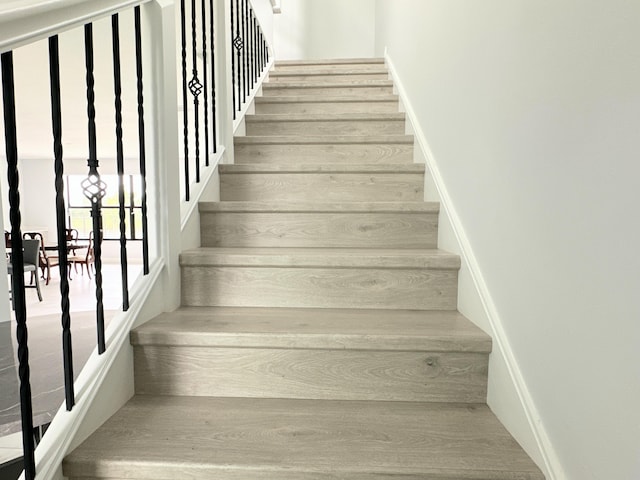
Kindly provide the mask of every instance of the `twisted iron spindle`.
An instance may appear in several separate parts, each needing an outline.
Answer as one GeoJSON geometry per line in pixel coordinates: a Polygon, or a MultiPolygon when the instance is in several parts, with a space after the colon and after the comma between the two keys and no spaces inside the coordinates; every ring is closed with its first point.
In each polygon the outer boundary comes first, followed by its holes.
{"type": "Polygon", "coordinates": [[[187,93],[187,71],[186,48],[186,23],[185,0],[181,0],[181,62],[182,84],[183,110],[183,136],[184,148],[185,198],[186,202],[190,200],[189,156],[188,128],[187,93]]]}
{"type": "Polygon", "coordinates": [[[115,111],[116,155],[118,179],[119,220],[120,240],[120,253],[121,275],[123,306],[123,311],[127,311],[129,307],[128,276],[127,265],[128,265],[127,252],[126,223],[124,176],[123,130],[122,129],[122,97],[120,53],[119,17],[117,13],[112,16],[112,38],[115,111]]]}
{"type": "Polygon", "coordinates": [[[196,183],[200,183],[200,140],[199,129],[200,125],[199,116],[199,96],[203,90],[198,77],[197,58],[197,43],[196,20],[196,0],[191,0],[191,7],[192,57],[192,77],[188,85],[190,91],[193,97],[194,109],[194,125],[195,147],[195,169],[196,183]]]}
{"type": "Polygon", "coordinates": [[[25,476],[25,480],[34,480],[36,475],[34,454],[35,448],[30,379],[27,320],[25,294],[24,275],[24,262],[22,244],[18,164],[14,77],[12,51],[2,53],[0,59],[2,78],[3,104],[6,154],[8,166],[8,174],[12,252],[11,262],[12,266],[12,294],[16,320],[17,324],[16,333],[18,344],[18,372],[20,384],[20,397],[25,476]]]}
{"type": "Polygon", "coordinates": [[[202,46],[203,52],[202,56],[203,60],[203,82],[204,104],[204,128],[205,150],[205,166],[209,166],[209,125],[208,110],[209,106],[208,99],[208,85],[207,62],[207,34],[206,11],[206,0],[201,0],[202,22],[201,26],[202,32],[202,46]]]}
{"type": "Polygon", "coordinates": [[[88,132],[89,154],[88,164],[89,168],[89,176],[83,183],[84,193],[90,199],[92,207],[91,213],[93,226],[94,258],[96,293],[96,313],[98,353],[103,354],[106,348],[104,329],[104,316],[102,278],[102,238],[101,229],[102,225],[101,210],[101,201],[104,194],[104,187],[97,170],[99,163],[97,158],[95,112],[94,69],[93,42],[93,28],[91,23],[85,25],[85,54],[87,98],[88,132]],[[92,187],[91,195],[87,194],[92,187]]]}
{"type": "Polygon", "coordinates": [[[143,272],[145,276],[149,273],[149,253],[148,230],[147,181],[146,183],[146,154],[145,137],[144,114],[143,78],[142,55],[141,24],[140,6],[134,7],[134,19],[136,64],[137,90],[138,118],[139,154],[139,159],[141,182],[142,237],[143,259],[143,272]]]}
{"type": "Polygon", "coordinates": [[[214,0],[209,0],[210,10],[210,44],[211,66],[211,91],[212,113],[212,130],[213,154],[217,153],[217,118],[216,99],[215,54],[214,18],[214,0]]]}
{"type": "Polygon", "coordinates": [[[66,216],[64,196],[64,175],[62,133],[62,124],[60,86],[59,49],[58,35],[49,38],[50,87],[51,95],[51,103],[55,179],[57,234],[60,280],[62,337],[63,351],[63,362],[66,408],[69,412],[75,404],[72,344],[69,291],[68,268],[69,270],[66,227],[66,216]]]}

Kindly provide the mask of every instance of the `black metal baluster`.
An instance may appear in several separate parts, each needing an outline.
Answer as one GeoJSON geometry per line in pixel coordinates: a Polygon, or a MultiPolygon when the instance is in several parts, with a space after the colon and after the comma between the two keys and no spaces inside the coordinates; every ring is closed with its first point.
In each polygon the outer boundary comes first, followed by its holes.
{"type": "Polygon", "coordinates": [[[209,166],[209,130],[208,107],[209,109],[208,100],[208,92],[207,47],[207,36],[206,29],[207,31],[206,16],[206,0],[201,0],[202,22],[202,34],[203,56],[202,54],[203,62],[203,81],[204,103],[204,127],[205,149],[205,166],[209,166]]]}
{"type": "Polygon", "coordinates": [[[192,77],[188,85],[190,91],[194,99],[194,125],[195,147],[195,165],[196,183],[200,183],[200,144],[199,129],[200,125],[199,118],[199,96],[202,91],[202,85],[201,85],[198,77],[197,58],[197,43],[196,20],[196,0],[191,0],[191,20],[192,42],[192,61],[193,65],[192,72],[192,77]]]}
{"type": "Polygon", "coordinates": [[[255,73],[256,81],[258,81],[260,77],[259,61],[258,40],[257,22],[257,18],[254,17],[253,22],[253,39],[254,61],[254,69],[255,73]]]}
{"type": "Polygon", "coordinates": [[[27,319],[26,310],[24,276],[24,262],[22,244],[17,142],[13,61],[12,51],[1,54],[0,58],[2,77],[3,105],[5,133],[5,143],[8,172],[12,252],[11,260],[12,270],[12,297],[17,325],[16,330],[18,345],[21,414],[25,480],[34,480],[36,475],[34,454],[35,448],[30,379],[27,319]]]}
{"type": "Polygon", "coordinates": [[[213,0],[210,0],[209,4],[210,6],[210,44],[211,66],[211,78],[212,82],[211,89],[212,115],[212,130],[213,154],[217,153],[217,116],[216,99],[215,54],[214,16],[214,5],[213,0]]]}
{"type": "Polygon", "coordinates": [[[246,32],[247,5],[247,0],[241,0],[242,15],[241,18],[241,33],[245,47],[242,51],[242,74],[243,96],[243,104],[246,103],[248,93],[247,64],[246,32]]]}
{"type": "Polygon", "coordinates": [[[88,130],[89,156],[88,162],[89,170],[88,176],[82,183],[84,195],[90,200],[92,207],[91,211],[93,227],[94,256],[96,293],[96,313],[98,353],[102,354],[106,349],[104,330],[104,313],[103,302],[101,249],[102,245],[101,220],[101,203],[106,191],[106,185],[101,180],[98,172],[99,162],[97,158],[95,112],[93,40],[92,23],[85,24],[85,51],[87,98],[88,130]]]}
{"type": "Polygon", "coordinates": [[[264,68],[264,53],[262,35],[261,29],[259,28],[258,32],[259,36],[259,40],[260,58],[260,65],[261,73],[263,72],[264,68]]]}
{"type": "Polygon", "coordinates": [[[128,267],[126,229],[125,187],[124,186],[124,160],[123,145],[121,83],[119,17],[117,14],[112,15],[112,40],[115,108],[116,158],[117,162],[118,184],[119,218],[121,278],[122,283],[123,311],[129,310],[128,274],[127,267],[128,267]]]}
{"type": "Polygon", "coordinates": [[[66,212],[64,196],[64,174],[62,136],[62,125],[60,85],[59,50],[58,35],[49,38],[50,88],[51,92],[52,122],[55,180],[56,202],[57,235],[60,277],[62,337],[66,409],[70,412],[75,404],[74,381],[71,328],[68,272],[68,260],[66,226],[66,212]]]}
{"type": "Polygon", "coordinates": [[[250,60],[249,66],[249,70],[251,78],[251,91],[255,86],[257,79],[255,72],[255,59],[254,36],[254,27],[253,29],[254,21],[254,13],[252,8],[250,7],[249,25],[248,29],[249,41],[249,50],[250,52],[249,56],[250,60]]]}
{"type": "Polygon", "coordinates": [[[188,124],[187,97],[186,42],[186,23],[185,0],[181,0],[181,56],[183,103],[183,132],[184,150],[185,192],[185,197],[186,201],[190,201],[189,157],[188,124]]]}
{"type": "Polygon", "coordinates": [[[136,49],[137,100],[138,104],[138,123],[139,145],[139,158],[141,181],[142,234],[143,260],[143,272],[145,276],[149,273],[149,245],[148,241],[147,200],[146,167],[146,153],[144,123],[143,71],[142,64],[142,51],[141,28],[140,7],[136,6],[134,10],[135,39],[136,49]]]}
{"type": "Polygon", "coordinates": [[[254,68],[256,81],[257,83],[260,77],[260,72],[258,64],[258,46],[257,19],[254,15],[253,24],[253,40],[254,62],[254,68]]]}
{"type": "Polygon", "coordinates": [[[237,53],[236,58],[236,76],[238,92],[237,104],[238,111],[241,111],[242,107],[241,98],[240,98],[242,93],[241,72],[242,65],[241,58],[241,51],[243,47],[243,41],[240,35],[240,15],[239,0],[235,0],[236,4],[236,35],[233,41],[233,44],[236,49],[237,53]]]}
{"type": "Polygon", "coordinates": [[[232,88],[233,106],[233,119],[236,119],[237,104],[236,93],[236,85],[235,74],[236,64],[233,49],[235,47],[235,43],[234,28],[235,24],[234,7],[234,0],[230,0],[231,24],[231,60],[232,64],[231,73],[232,88]]]}
{"type": "Polygon", "coordinates": [[[269,49],[268,44],[266,40],[266,38],[264,43],[265,47],[265,56],[266,60],[265,65],[268,65],[270,59],[269,56],[269,49]]]}

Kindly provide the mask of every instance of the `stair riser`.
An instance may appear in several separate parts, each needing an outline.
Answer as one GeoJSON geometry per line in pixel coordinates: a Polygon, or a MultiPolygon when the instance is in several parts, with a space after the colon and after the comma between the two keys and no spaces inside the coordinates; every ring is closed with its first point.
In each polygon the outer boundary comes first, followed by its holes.
{"type": "Polygon", "coordinates": [[[281,83],[285,84],[289,82],[306,82],[315,84],[330,83],[348,83],[356,81],[371,80],[388,80],[390,75],[386,72],[375,72],[349,73],[315,74],[311,73],[307,74],[295,74],[287,72],[286,74],[280,75],[276,72],[269,74],[269,83],[281,83]]]}
{"type": "Polygon", "coordinates": [[[312,135],[403,135],[405,131],[405,120],[361,120],[343,121],[339,120],[323,121],[253,121],[251,117],[247,117],[246,126],[246,132],[248,136],[312,135]]]}
{"type": "Polygon", "coordinates": [[[435,248],[437,241],[437,214],[396,212],[390,213],[300,213],[296,212],[268,213],[261,212],[223,213],[200,212],[201,230],[201,243],[203,247],[344,247],[367,248],[435,248]]]}
{"type": "Polygon", "coordinates": [[[182,306],[231,306],[286,307],[347,308],[437,310],[455,310],[457,298],[457,270],[415,269],[297,267],[293,268],[270,267],[182,266],[182,306]]]}
{"type": "Polygon", "coordinates": [[[407,144],[338,144],[334,145],[318,144],[301,144],[283,145],[251,144],[251,145],[235,145],[235,163],[265,164],[309,164],[326,165],[331,163],[364,164],[405,164],[413,162],[413,145],[407,144]]]}
{"type": "Polygon", "coordinates": [[[377,95],[389,95],[393,94],[393,86],[355,86],[333,87],[323,86],[301,87],[282,86],[274,84],[269,85],[263,84],[263,95],[267,96],[271,95],[276,96],[296,96],[313,95],[336,96],[359,96],[366,98],[377,95]]]}
{"type": "Polygon", "coordinates": [[[285,103],[272,103],[258,102],[256,105],[256,114],[316,114],[333,113],[337,114],[350,113],[397,113],[399,109],[398,101],[380,102],[366,102],[307,102],[285,103]]]}
{"type": "Polygon", "coordinates": [[[135,384],[137,394],[236,397],[251,397],[338,400],[365,400],[476,403],[486,402],[488,355],[476,353],[455,353],[279,349],[178,347],[172,346],[137,346],[135,350],[135,384]]]}
{"type": "Polygon", "coordinates": [[[220,190],[221,200],[234,201],[248,201],[252,200],[271,201],[285,200],[316,201],[422,201],[424,197],[423,187],[424,183],[423,174],[363,173],[346,174],[338,173],[281,173],[231,174],[221,173],[220,178],[220,190]]]}

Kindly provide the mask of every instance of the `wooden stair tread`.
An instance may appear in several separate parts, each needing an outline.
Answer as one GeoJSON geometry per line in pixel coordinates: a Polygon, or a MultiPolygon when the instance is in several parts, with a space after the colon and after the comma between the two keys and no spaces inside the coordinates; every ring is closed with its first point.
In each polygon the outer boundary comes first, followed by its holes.
{"type": "Polygon", "coordinates": [[[293,201],[220,201],[218,202],[200,202],[198,208],[201,213],[226,212],[236,212],[307,213],[419,213],[439,213],[439,202],[315,202],[293,201]]]}
{"type": "Polygon", "coordinates": [[[326,121],[405,121],[405,113],[350,113],[328,114],[324,114],[255,114],[246,116],[246,121],[251,123],[268,122],[303,122],[326,121]]]}
{"type": "Polygon", "coordinates": [[[275,62],[275,67],[282,66],[293,66],[332,65],[359,64],[384,64],[385,62],[384,58],[380,57],[375,57],[373,58],[352,58],[330,59],[295,60],[279,60],[275,62]]]}
{"type": "Polygon", "coordinates": [[[388,74],[388,71],[384,65],[380,65],[369,69],[347,68],[333,69],[329,67],[308,69],[294,69],[278,70],[277,68],[269,72],[269,77],[272,78],[279,77],[298,76],[303,75],[307,76],[344,75],[356,75],[379,74],[388,74]]]}
{"type": "Polygon", "coordinates": [[[273,247],[247,247],[243,248],[223,247],[203,247],[183,251],[180,256],[180,265],[185,266],[234,266],[271,267],[312,267],[335,268],[385,268],[416,269],[441,269],[456,270],[460,268],[460,260],[459,256],[437,249],[414,249],[346,248],[290,247],[285,248],[273,247]]]}
{"type": "Polygon", "coordinates": [[[410,402],[353,401],[188,397],[139,395],[135,397],[64,460],[63,471],[66,477],[88,477],[172,480],[177,478],[260,479],[344,479],[371,480],[399,476],[406,480],[433,478],[440,480],[544,480],[540,472],[486,406],[410,402]]]}
{"type": "Polygon", "coordinates": [[[255,97],[256,104],[288,103],[333,103],[364,102],[368,103],[373,102],[399,102],[399,96],[392,94],[386,94],[372,97],[370,98],[363,98],[362,96],[344,95],[339,96],[335,95],[316,95],[294,96],[276,96],[278,95],[269,96],[255,97]]]}
{"type": "Polygon", "coordinates": [[[263,308],[237,307],[182,307],[175,311],[162,314],[134,330],[131,335],[133,345],[230,346],[277,348],[384,350],[404,351],[477,352],[487,353],[491,351],[491,338],[456,311],[371,310],[365,309],[263,308]]]}
{"type": "Polygon", "coordinates": [[[425,171],[425,164],[400,164],[391,166],[378,164],[326,164],[322,165],[288,164],[220,164],[218,167],[220,174],[232,174],[283,173],[396,173],[401,174],[412,173],[423,174],[425,171]]]}
{"type": "Polygon", "coordinates": [[[361,79],[338,82],[324,82],[302,81],[280,82],[274,82],[272,83],[266,82],[262,84],[263,90],[278,89],[301,88],[333,88],[337,89],[359,87],[393,87],[393,83],[391,80],[375,79],[361,79]]]}
{"type": "Polygon", "coordinates": [[[240,136],[234,138],[234,144],[239,145],[250,145],[254,144],[261,145],[265,144],[276,145],[295,145],[302,144],[325,145],[348,144],[386,144],[384,145],[398,144],[413,145],[414,141],[414,137],[410,135],[281,135],[275,136],[240,136]]]}

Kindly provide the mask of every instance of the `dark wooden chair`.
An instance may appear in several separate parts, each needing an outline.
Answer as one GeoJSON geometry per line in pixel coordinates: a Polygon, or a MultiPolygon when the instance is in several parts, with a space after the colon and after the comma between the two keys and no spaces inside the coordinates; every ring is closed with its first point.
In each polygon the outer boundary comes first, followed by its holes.
{"type": "Polygon", "coordinates": [[[75,273],[76,272],[78,263],[81,267],[81,274],[85,273],[84,272],[85,265],[90,279],[91,277],[91,271],[93,270],[95,274],[95,268],[94,261],[95,263],[94,250],[94,241],[93,232],[90,232],[88,246],[85,255],[72,255],[68,257],[69,265],[73,264],[75,273]]]}
{"type": "MultiPolygon", "coordinates": [[[[40,239],[27,239],[29,238],[23,240],[23,248],[24,272],[31,272],[32,276],[31,284],[35,277],[35,286],[31,286],[25,285],[25,288],[36,288],[39,301],[42,301],[42,296],[40,288],[38,273],[38,265],[40,245],[40,239]]],[[[13,266],[10,262],[7,266],[7,272],[13,279],[13,266]]],[[[14,300],[13,292],[10,291],[12,304],[14,308],[14,300]]],[[[12,286],[13,282],[12,280],[9,286],[12,286]]]]}
{"type": "Polygon", "coordinates": [[[79,234],[78,230],[74,228],[66,228],[66,238],[68,249],[68,251],[74,255],[76,254],[76,250],[75,246],[78,244],[79,234]]]}
{"type": "Polygon", "coordinates": [[[39,262],[39,266],[42,271],[42,278],[45,279],[45,285],[49,284],[51,277],[51,268],[59,265],[59,257],[57,255],[49,255],[46,251],[42,234],[39,232],[23,232],[23,239],[37,239],[40,241],[39,262]]]}

